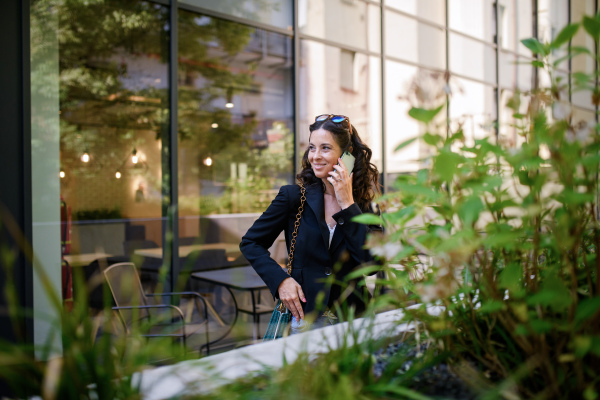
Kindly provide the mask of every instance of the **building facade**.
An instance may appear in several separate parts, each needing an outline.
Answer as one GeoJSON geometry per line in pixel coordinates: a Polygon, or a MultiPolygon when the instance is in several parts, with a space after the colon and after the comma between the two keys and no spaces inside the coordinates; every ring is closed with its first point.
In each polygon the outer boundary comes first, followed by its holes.
{"type": "MultiPolygon", "coordinates": [[[[2,28],[8,43],[2,68],[2,112],[4,124],[0,141],[3,163],[3,242],[13,247],[30,242],[4,281],[15,287],[19,302],[34,309],[36,317],[16,323],[35,343],[43,343],[49,328],[43,316],[52,311],[39,274],[33,272],[32,264],[47,275],[49,281],[60,293],[62,259],[75,269],[101,257],[123,257],[143,264],[145,256],[165,265],[170,286],[187,263],[179,248],[197,245],[222,246],[224,262],[234,262],[240,256],[234,247],[255,218],[264,210],[282,185],[293,183],[314,116],[326,113],[347,115],[373,153],[373,162],[382,173],[382,187],[391,191],[397,175],[414,173],[425,166],[426,149],[418,140],[396,152],[399,143],[424,132],[407,114],[415,99],[408,96],[415,81],[429,86],[432,95],[448,96],[450,103],[438,123],[450,130],[462,128],[468,140],[488,137],[518,147],[519,139],[506,101],[549,81],[531,66],[532,54],[519,40],[531,37],[551,41],[567,23],[598,13],[596,0],[139,0],[117,1],[10,0],[3,5],[2,28]]],[[[597,113],[589,98],[569,92],[575,119],[594,120],[597,113]]],[[[566,83],[576,71],[594,71],[595,65],[587,59],[578,57],[558,64],[566,83]]],[[[271,249],[278,261],[286,257],[281,237],[271,249]]],[[[581,32],[571,45],[594,47],[581,32]]],[[[2,336],[11,337],[13,331],[7,327],[2,336]]]]}

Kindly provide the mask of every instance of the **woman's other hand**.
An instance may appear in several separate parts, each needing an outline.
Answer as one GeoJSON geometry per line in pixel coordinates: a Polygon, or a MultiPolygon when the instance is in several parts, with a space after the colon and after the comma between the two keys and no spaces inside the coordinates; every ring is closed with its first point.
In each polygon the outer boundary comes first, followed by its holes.
{"type": "Polygon", "coordinates": [[[283,280],[278,289],[279,298],[297,320],[300,320],[304,318],[303,310],[300,301],[306,302],[305,297],[300,285],[291,277],[283,280]]]}
{"type": "Polygon", "coordinates": [[[340,157],[338,160],[338,165],[334,165],[334,171],[329,172],[330,175],[327,179],[334,187],[336,198],[342,210],[354,204],[352,185],[352,174],[349,173],[340,157]]]}

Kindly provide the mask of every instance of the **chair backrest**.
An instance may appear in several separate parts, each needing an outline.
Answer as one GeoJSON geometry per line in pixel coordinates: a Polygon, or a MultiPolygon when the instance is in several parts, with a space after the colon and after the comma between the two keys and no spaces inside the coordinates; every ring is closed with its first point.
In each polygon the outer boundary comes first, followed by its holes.
{"type": "MultiPolygon", "coordinates": [[[[138,273],[134,264],[129,262],[125,262],[112,265],[103,271],[106,281],[112,294],[117,307],[126,306],[140,306],[148,305],[147,299],[144,293],[138,273]]],[[[127,330],[129,331],[131,324],[134,319],[143,319],[148,317],[148,311],[145,309],[127,310],[120,309],[118,312],[127,330]]]]}
{"type": "MultiPolygon", "coordinates": [[[[97,311],[104,309],[104,285],[103,270],[109,266],[118,263],[129,261],[126,257],[120,256],[113,256],[96,259],[87,265],[77,269],[76,272],[83,273],[83,276],[86,287],[85,288],[75,287],[76,291],[81,290],[85,290],[87,294],[88,304],[91,308],[97,311]]],[[[112,306],[115,304],[113,300],[108,303],[112,306]]],[[[75,280],[74,284],[78,284],[78,280],[75,280]]]]}

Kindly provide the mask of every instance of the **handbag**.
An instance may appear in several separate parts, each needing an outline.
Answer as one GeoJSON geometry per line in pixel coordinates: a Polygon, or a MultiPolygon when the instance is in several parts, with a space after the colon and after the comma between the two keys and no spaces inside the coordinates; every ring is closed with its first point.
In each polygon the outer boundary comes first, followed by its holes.
{"type": "MultiPolygon", "coordinates": [[[[263,341],[267,341],[281,338],[288,327],[291,320],[292,315],[279,299],[271,316],[263,341]]],[[[293,256],[297,235],[301,217],[303,211],[306,198],[304,185],[300,182],[301,194],[301,202],[298,211],[291,240],[287,266],[287,274],[291,277],[293,256]]]]}

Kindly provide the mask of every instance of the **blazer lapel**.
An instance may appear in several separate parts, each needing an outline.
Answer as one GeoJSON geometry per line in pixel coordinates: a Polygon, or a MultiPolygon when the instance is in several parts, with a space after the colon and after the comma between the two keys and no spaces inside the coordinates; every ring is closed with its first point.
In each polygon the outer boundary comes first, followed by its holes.
{"type": "Polygon", "coordinates": [[[329,231],[327,226],[325,222],[324,213],[324,197],[320,181],[315,184],[309,185],[306,186],[306,202],[313,211],[319,222],[319,227],[323,240],[325,244],[325,248],[329,248],[329,231]]]}

